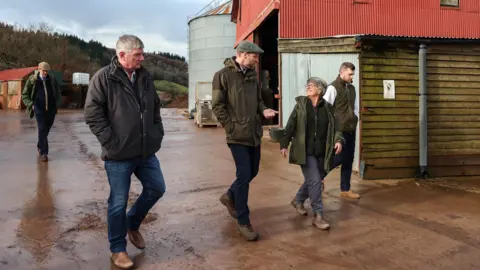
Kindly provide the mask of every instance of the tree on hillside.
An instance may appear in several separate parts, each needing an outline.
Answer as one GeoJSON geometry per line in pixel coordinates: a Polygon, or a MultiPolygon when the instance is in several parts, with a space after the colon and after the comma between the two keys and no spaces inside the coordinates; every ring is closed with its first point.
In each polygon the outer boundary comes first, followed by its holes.
{"type": "MultiPolygon", "coordinates": [[[[15,68],[35,66],[42,61],[47,61],[55,68],[67,67],[67,72],[86,72],[92,75],[102,66],[108,65],[115,53],[114,49],[109,49],[99,42],[91,40],[87,42],[75,36],[66,34],[57,33],[53,31],[54,28],[45,23],[41,23],[27,27],[9,25],[0,22],[0,70],[10,68],[15,68]]],[[[154,80],[167,80],[184,86],[188,86],[187,65],[184,57],[169,53],[157,52],[145,54],[144,66],[151,72],[154,80]]]]}

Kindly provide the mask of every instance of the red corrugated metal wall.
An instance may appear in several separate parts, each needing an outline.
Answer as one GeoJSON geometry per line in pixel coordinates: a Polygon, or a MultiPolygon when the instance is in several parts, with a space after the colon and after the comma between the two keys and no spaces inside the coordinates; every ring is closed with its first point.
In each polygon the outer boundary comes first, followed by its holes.
{"type": "MultiPolygon", "coordinates": [[[[433,37],[476,38],[480,38],[480,29],[479,0],[460,0],[459,8],[440,7],[440,0],[280,0],[280,38],[310,38],[341,35],[364,34],[433,37]]],[[[243,0],[242,3],[249,1],[243,0]]],[[[257,0],[259,2],[267,2],[257,0]]]]}
{"type": "Polygon", "coordinates": [[[243,38],[246,33],[249,29],[249,28],[255,20],[261,13],[266,7],[268,7],[272,0],[239,0],[240,6],[239,13],[240,17],[237,21],[237,28],[236,37],[237,41],[243,38]]]}

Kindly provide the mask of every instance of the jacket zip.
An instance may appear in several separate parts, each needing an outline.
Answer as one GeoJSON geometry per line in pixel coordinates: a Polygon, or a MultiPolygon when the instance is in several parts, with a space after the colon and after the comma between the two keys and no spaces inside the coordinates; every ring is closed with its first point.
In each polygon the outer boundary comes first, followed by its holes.
{"type": "Polygon", "coordinates": [[[317,113],[318,115],[317,109],[318,105],[314,107],[314,118],[315,122],[314,129],[314,141],[316,141],[317,125],[317,113]]]}
{"type": "Polygon", "coordinates": [[[146,119],[145,115],[147,111],[146,108],[145,96],[144,95],[148,90],[148,84],[144,80],[145,90],[141,91],[140,92],[138,88],[137,91],[139,91],[140,105],[140,117],[142,125],[141,126],[141,132],[142,150],[143,158],[146,159],[146,123],[146,119]]]}
{"type": "Polygon", "coordinates": [[[45,108],[47,112],[48,110],[48,92],[47,87],[45,81],[46,81],[46,77],[45,79],[41,79],[42,81],[45,94],[45,108]]]}
{"type": "Polygon", "coordinates": [[[349,84],[345,83],[346,95],[347,95],[348,105],[350,108],[350,102],[351,102],[349,94],[350,89],[349,91],[348,85],[349,84]]]}
{"type": "MultiPolygon", "coordinates": [[[[136,104],[137,110],[139,112],[139,116],[141,124],[141,129],[140,136],[141,134],[142,153],[142,157],[146,159],[146,143],[145,122],[146,120],[144,116],[146,109],[144,109],[143,99],[144,99],[143,91],[139,92],[139,96],[136,95],[135,91],[138,91],[131,83],[131,87],[132,86],[130,90],[132,90],[134,96],[133,101],[134,99],[134,104],[136,104]]],[[[114,79],[120,82],[120,83],[124,84],[124,82],[120,79],[116,78],[114,79]]],[[[130,95],[132,94],[131,92],[130,95]]]]}

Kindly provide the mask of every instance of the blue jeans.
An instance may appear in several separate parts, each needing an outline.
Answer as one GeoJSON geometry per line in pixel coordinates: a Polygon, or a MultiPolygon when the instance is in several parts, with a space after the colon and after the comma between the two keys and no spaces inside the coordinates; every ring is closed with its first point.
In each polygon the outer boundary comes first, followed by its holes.
{"type": "Polygon", "coordinates": [[[295,200],[299,203],[303,204],[307,198],[311,199],[312,210],[319,215],[323,216],[322,189],[322,180],[325,178],[326,174],[324,167],[324,157],[308,156],[306,158],[306,164],[301,166],[302,172],[304,176],[304,182],[298,191],[295,200]]]}
{"type": "Polygon", "coordinates": [[[260,146],[255,147],[251,147],[238,144],[228,144],[236,165],[236,179],[229,189],[227,194],[234,202],[237,215],[238,224],[243,225],[250,225],[250,221],[249,216],[250,212],[248,206],[249,184],[258,173],[260,161],[260,146]]]}
{"type": "Polygon", "coordinates": [[[336,155],[333,164],[332,169],[337,167],[341,164],[341,191],[349,191],[350,189],[351,176],[352,172],[352,167],[355,153],[355,149],[356,131],[352,132],[343,132],[343,136],[345,140],[345,144],[343,150],[340,155],[336,155]]]}
{"type": "Polygon", "coordinates": [[[163,195],[166,189],[164,180],[159,161],[155,155],[150,155],[147,159],[137,158],[121,161],[105,160],[105,167],[110,187],[110,195],[108,199],[108,237],[110,244],[111,253],[126,252],[126,239],[127,229],[137,231],[149,211],[163,195]],[[143,187],[143,191],[135,203],[127,214],[126,212],[132,174],[135,174],[140,181],[143,187]]]}

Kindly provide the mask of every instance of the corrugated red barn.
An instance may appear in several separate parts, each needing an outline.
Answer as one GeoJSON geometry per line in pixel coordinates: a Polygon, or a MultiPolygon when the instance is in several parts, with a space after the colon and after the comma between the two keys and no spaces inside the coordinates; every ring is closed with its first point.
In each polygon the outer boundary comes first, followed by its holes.
{"type": "Polygon", "coordinates": [[[407,178],[418,176],[480,176],[480,2],[475,0],[234,0],[232,8],[232,19],[237,25],[237,40],[235,46],[243,39],[251,39],[265,50],[258,66],[264,96],[274,96],[272,107],[280,110],[280,116],[273,125],[285,126],[297,95],[305,95],[304,85],[309,76],[319,76],[331,82],[338,74],[338,68],[343,61],[351,62],[357,67],[354,82],[357,93],[357,103],[360,109],[360,119],[356,134],[356,152],[354,167],[364,179],[407,178]]]}
{"type": "Polygon", "coordinates": [[[267,17],[277,10],[279,25],[278,38],[315,38],[344,35],[372,34],[376,35],[445,38],[480,38],[480,1],[472,0],[443,1],[438,0],[305,0],[234,0],[232,18],[237,24],[237,42],[244,39],[257,29],[267,17]],[[459,3],[458,7],[439,4],[442,2],[459,3]]]}

